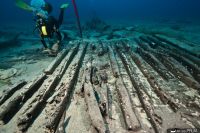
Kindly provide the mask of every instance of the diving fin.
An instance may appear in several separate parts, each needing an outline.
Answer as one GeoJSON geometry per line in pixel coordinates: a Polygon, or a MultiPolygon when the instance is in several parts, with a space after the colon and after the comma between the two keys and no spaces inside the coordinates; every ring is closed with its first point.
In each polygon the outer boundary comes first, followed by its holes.
{"type": "Polygon", "coordinates": [[[60,7],[61,9],[65,9],[70,5],[66,3],[64,5],[63,3],[60,7]]]}
{"type": "Polygon", "coordinates": [[[22,0],[15,0],[15,2],[16,6],[24,10],[29,11],[33,11],[33,8],[26,3],[22,0]]]}

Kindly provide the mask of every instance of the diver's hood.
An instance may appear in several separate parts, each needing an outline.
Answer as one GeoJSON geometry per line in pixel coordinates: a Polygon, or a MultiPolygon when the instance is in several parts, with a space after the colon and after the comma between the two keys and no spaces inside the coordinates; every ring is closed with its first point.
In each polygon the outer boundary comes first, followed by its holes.
{"type": "Polygon", "coordinates": [[[43,10],[49,13],[51,13],[53,9],[52,5],[51,4],[47,2],[48,3],[44,3],[46,4],[42,7],[43,10]]]}

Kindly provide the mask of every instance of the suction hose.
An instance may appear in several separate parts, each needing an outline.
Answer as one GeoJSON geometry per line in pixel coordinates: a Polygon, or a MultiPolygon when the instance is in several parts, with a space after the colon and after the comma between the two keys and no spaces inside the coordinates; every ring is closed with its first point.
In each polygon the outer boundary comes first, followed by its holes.
{"type": "Polygon", "coordinates": [[[80,33],[80,37],[82,38],[82,30],[81,26],[80,19],[77,7],[75,0],[72,0],[72,4],[73,4],[76,17],[77,21],[78,28],[80,33]]]}

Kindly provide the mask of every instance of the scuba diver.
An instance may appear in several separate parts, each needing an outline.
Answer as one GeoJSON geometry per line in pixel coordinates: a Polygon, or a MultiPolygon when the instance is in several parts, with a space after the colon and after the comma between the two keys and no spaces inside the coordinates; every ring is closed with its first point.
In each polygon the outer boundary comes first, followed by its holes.
{"type": "Polygon", "coordinates": [[[37,28],[40,34],[41,41],[44,47],[44,48],[43,52],[48,53],[50,54],[48,55],[57,55],[62,39],[62,37],[61,33],[59,29],[63,21],[64,13],[65,10],[68,6],[68,4],[62,4],[60,8],[60,14],[58,19],[52,16],[50,16],[51,11],[52,13],[53,7],[47,2],[42,1],[44,0],[32,0],[30,4],[30,6],[22,1],[23,0],[16,0],[16,5],[21,8],[25,10],[33,12],[34,16],[35,16],[36,26],[35,31],[37,28]],[[50,49],[46,41],[47,38],[48,40],[53,38],[56,37],[56,43],[55,41],[53,45],[50,49]]]}

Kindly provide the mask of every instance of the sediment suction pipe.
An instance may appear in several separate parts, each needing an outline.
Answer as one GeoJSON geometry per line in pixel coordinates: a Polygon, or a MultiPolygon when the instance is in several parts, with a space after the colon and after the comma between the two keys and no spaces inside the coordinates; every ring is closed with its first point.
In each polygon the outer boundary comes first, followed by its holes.
{"type": "Polygon", "coordinates": [[[72,0],[72,2],[74,9],[77,21],[77,25],[80,33],[80,37],[82,38],[82,30],[80,20],[78,9],[76,3],[76,1],[74,0],[72,0]]]}

